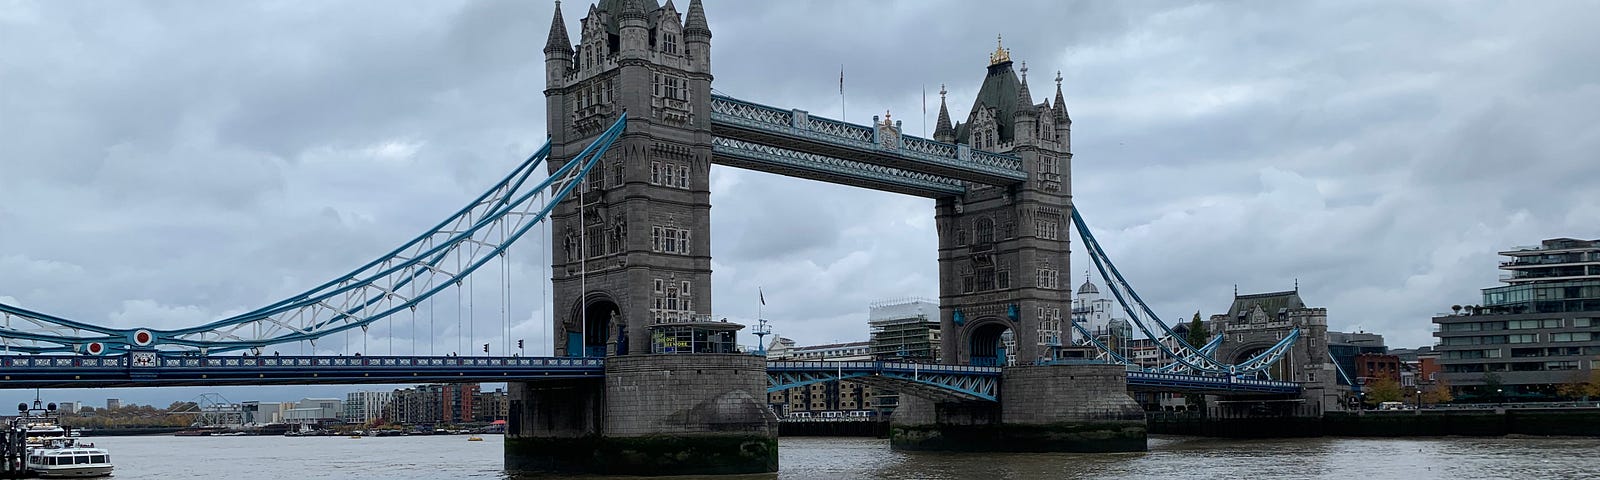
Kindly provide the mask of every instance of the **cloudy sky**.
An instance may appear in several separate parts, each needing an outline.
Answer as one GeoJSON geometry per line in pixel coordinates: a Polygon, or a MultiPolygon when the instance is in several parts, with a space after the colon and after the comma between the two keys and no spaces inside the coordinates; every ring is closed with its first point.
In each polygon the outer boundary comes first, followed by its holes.
{"type": "MultiPolygon", "coordinates": [[[[930,130],[940,84],[947,84],[953,116],[965,118],[999,33],[1017,61],[1026,61],[1040,102],[1059,69],[1074,124],[1073,200],[1134,287],[1167,319],[1225,310],[1233,293],[1299,289],[1309,304],[1327,307],[1333,329],[1382,332],[1396,348],[1431,344],[1428,318],[1496,283],[1495,251],[1558,236],[1600,237],[1600,43],[1592,40],[1600,2],[1001,2],[905,1],[754,2],[708,0],[717,91],[736,97],[838,117],[840,68],[845,74],[844,116],[858,123],[889,110],[913,133],[930,130]]],[[[539,146],[545,136],[542,56],[552,3],[510,1],[0,2],[0,302],[118,327],[191,325],[269,303],[369,261],[449,215],[539,146]]],[[[776,332],[805,344],[865,339],[868,303],[904,297],[937,297],[932,201],[720,167],[713,170],[714,314],[739,319],[754,318],[759,285],[776,332]]],[[[486,314],[462,330],[451,316],[431,331],[380,325],[366,339],[371,353],[455,350],[467,343],[501,343],[501,329],[530,342],[529,355],[548,352],[543,238],[528,238],[512,252],[514,297],[508,315],[486,314]]],[[[568,1],[564,8],[572,35],[588,4],[568,1]]],[[[1074,241],[1073,285],[1089,266],[1074,241]]],[[[125,393],[158,401],[184,394],[125,393]]],[[[499,287],[480,287],[485,302],[499,287]]]]}

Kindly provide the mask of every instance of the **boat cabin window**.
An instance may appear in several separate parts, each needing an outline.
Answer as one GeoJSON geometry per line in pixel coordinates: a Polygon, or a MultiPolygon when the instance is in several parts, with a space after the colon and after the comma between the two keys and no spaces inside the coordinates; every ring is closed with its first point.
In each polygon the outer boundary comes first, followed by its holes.
{"type": "Polygon", "coordinates": [[[91,463],[107,463],[107,456],[103,455],[92,455],[91,458],[91,463]]]}

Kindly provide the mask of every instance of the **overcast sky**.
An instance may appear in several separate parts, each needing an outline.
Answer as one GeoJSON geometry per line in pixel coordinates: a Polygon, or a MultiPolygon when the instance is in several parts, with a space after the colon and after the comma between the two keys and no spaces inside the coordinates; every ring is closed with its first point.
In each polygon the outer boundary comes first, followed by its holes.
{"type": "MultiPolygon", "coordinates": [[[[844,68],[846,118],[859,124],[890,110],[914,134],[931,129],[940,84],[947,84],[953,117],[965,119],[999,33],[1016,61],[1027,61],[1036,102],[1051,94],[1058,69],[1074,124],[1073,200],[1133,286],[1167,320],[1224,311],[1234,294],[1292,289],[1297,278],[1306,303],[1327,308],[1332,329],[1382,332],[1392,348],[1431,344],[1429,317],[1453,304],[1479,303],[1478,289],[1496,284],[1496,251],[1553,237],[1600,238],[1600,41],[1600,2],[1008,2],[904,1],[758,2],[709,0],[716,91],[748,100],[836,117],[842,111],[837,79],[844,68]]],[[[196,2],[0,2],[0,302],[118,327],[178,328],[253,308],[321,283],[388,251],[459,208],[539,146],[545,137],[543,54],[553,5],[540,1],[196,2]]],[[[712,173],[715,316],[754,318],[759,285],[776,332],[804,344],[864,340],[869,302],[937,294],[932,200],[717,167],[712,173]]],[[[542,238],[529,238],[515,248],[512,311],[486,315],[463,334],[449,319],[431,333],[411,326],[377,327],[367,339],[371,353],[456,349],[465,343],[499,342],[504,324],[536,354],[548,353],[542,238]]],[[[573,39],[588,4],[569,1],[563,8],[573,39]]],[[[1089,266],[1074,240],[1073,286],[1089,266]]],[[[493,301],[497,287],[480,287],[483,301],[493,301]]]]}

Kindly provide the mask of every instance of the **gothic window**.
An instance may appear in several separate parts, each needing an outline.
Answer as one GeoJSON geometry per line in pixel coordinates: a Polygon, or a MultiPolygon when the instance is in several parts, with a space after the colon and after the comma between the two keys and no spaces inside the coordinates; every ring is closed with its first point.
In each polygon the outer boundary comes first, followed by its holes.
{"type": "Polygon", "coordinates": [[[618,162],[613,165],[613,185],[619,186],[623,183],[624,175],[624,168],[621,162],[618,162]]]}
{"type": "Polygon", "coordinates": [[[664,229],[665,237],[665,241],[662,250],[667,253],[677,253],[677,243],[676,239],[678,235],[678,229],[666,228],[668,229],[664,229]]]}
{"type": "Polygon", "coordinates": [[[1041,239],[1050,240],[1054,240],[1058,239],[1059,231],[1059,225],[1055,220],[1035,219],[1035,236],[1041,239]]]}
{"type": "Polygon", "coordinates": [[[679,291],[675,288],[668,288],[666,295],[666,310],[679,310],[679,291]]]}
{"type": "Polygon", "coordinates": [[[605,248],[604,223],[592,225],[586,227],[587,236],[586,241],[587,243],[586,250],[588,257],[596,257],[603,254],[605,248]]]}
{"type": "Polygon", "coordinates": [[[963,285],[962,289],[963,293],[973,293],[975,290],[975,286],[974,277],[969,275],[961,276],[963,285]]]}
{"type": "MultiPolygon", "coordinates": [[[[652,241],[651,239],[652,251],[658,252],[662,250],[662,242],[664,234],[664,230],[662,227],[656,226],[652,228],[652,241]]],[[[658,283],[657,289],[659,292],[660,288],[658,283]]]]}
{"type": "Polygon", "coordinates": [[[682,281],[680,284],[680,291],[683,296],[687,297],[691,295],[690,281],[682,281]]]}
{"type": "Polygon", "coordinates": [[[1052,174],[1057,173],[1056,160],[1054,156],[1041,156],[1041,173],[1052,174]]]}
{"type": "Polygon", "coordinates": [[[689,254],[689,230],[678,230],[678,253],[683,254],[689,254]]]}
{"type": "Polygon", "coordinates": [[[661,175],[661,167],[660,162],[651,162],[650,167],[650,183],[659,185],[661,183],[660,179],[661,175]]]}
{"type": "Polygon", "coordinates": [[[597,191],[604,188],[604,174],[599,175],[591,175],[587,176],[588,184],[588,189],[591,191],[597,191]]]}
{"type": "Polygon", "coordinates": [[[668,32],[663,34],[662,50],[666,53],[674,55],[678,53],[677,46],[677,39],[676,34],[668,32]]]}
{"type": "Polygon", "coordinates": [[[974,243],[981,245],[986,245],[994,242],[994,225],[992,220],[987,218],[981,218],[976,221],[975,231],[976,229],[976,237],[974,243]]]}
{"type": "Polygon", "coordinates": [[[689,188],[689,167],[685,165],[678,167],[678,187],[683,188],[689,188]]]}
{"type": "Polygon", "coordinates": [[[653,291],[659,294],[664,292],[664,281],[661,279],[653,279],[653,291]]]}
{"type": "Polygon", "coordinates": [[[992,148],[996,145],[995,136],[995,132],[992,130],[987,130],[984,132],[985,140],[985,148],[992,148]]]}
{"type": "Polygon", "coordinates": [[[1009,275],[1009,271],[1005,270],[1001,270],[997,272],[996,277],[998,288],[1003,290],[1011,288],[1009,275]]]}
{"type": "Polygon", "coordinates": [[[977,273],[977,280],[978,284],[977,287],[979,291],[987,291],[995,289],[995,271],[992,269],[985,268],[987,269],[979,269],[977,273]]]}
{"type": "Polygon", "coordinates": [[[1050,289],[1054,289],[1058,288],[1059,280],[1058,272],[1052,269],[1040,268],[1038,271],[1038,281],[1037,285],[1039,288],[1050,289]]]}

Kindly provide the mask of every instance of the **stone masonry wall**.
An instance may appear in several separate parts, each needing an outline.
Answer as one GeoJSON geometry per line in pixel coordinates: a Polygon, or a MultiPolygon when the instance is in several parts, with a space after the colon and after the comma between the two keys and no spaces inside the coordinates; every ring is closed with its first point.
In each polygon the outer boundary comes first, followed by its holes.
{"type": "Polygon", "coordinates": [[[1127,393],[1125,368],[1119,365],[1038,365],[1034,366],[1012,366],[1004,369],[1001,387],[1001,422],[1008,424],[1050,424],[1070,422],[1114,420],[1121,418],[1142,418],[1142,412],[1138,405],[1127,393]]]}
{"type": "Polygon", "coordinates": [[[606,364],[606,397],[604,436],[611,437],[696,434],[725,434],[754,435],[775,438],[777,434],[777,419],[765,403],[767,380],[764,357],[739,354],[716,355],[712,354],[669,355],[633,355],[608,358],[606,364]]]}

